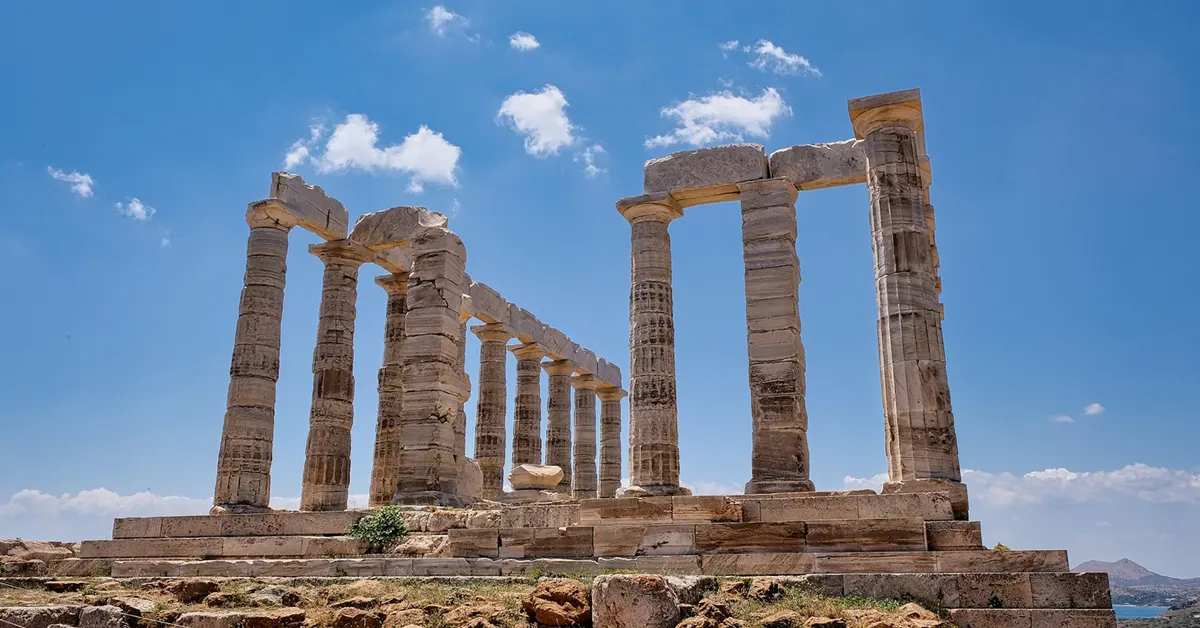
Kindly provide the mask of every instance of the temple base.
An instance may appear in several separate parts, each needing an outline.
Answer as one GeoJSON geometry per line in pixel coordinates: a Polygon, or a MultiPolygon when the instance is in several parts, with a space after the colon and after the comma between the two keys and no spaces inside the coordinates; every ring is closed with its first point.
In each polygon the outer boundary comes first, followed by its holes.
{"type": "Polygon", "coordinates": [[[453,493],[438,491],[423,491],[413,493],[397,494],[392,501],[392,505],[422,505],[461,508],[466,508],[473,504],[475,500],[469,497],[453,493]]]}
{"type": "Polygon", "coordinates": [[[214,516],[221,515],[232,515],[259,514],[268,513],[272,511],[271,507],[248,504],[223,504],[219,505],[215,505],[210,509],[209,514],[214,516]]]}
{"type": "Polygon", "coordinates": [[[752,480],[746,484],[744,491],[746,495],[784,493],[794,493],[815,492],[815,486],[811,480],[752,480]]]}
{"type": "Polygon", "coordinates": [[[945,492],[949,494],[953,513],[956,520],[969,520],[969,503],[967,486],[961,482],[942,478],[922,478],[883,483],[881,494],[945,492]]]}
{"type": "Polygon", "coordinates": [[[620,488],[616,492],[615,497],[636,497],[659,496],[684,496],[693,495],[690,489],[676,485],[632,485],[620,488]]]}

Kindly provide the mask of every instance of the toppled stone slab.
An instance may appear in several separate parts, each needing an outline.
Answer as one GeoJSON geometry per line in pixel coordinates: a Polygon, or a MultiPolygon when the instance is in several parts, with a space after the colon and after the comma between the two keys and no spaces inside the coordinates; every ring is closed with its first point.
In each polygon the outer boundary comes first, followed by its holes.
{"type": "Polygon", "coordinates": [[[557,486],[564,476],[564,472],[561,467],[552,465],[519,464],[514,466],[507,477],[514,490],[522,490],[527,489],[542,490],[551,489],[557,486]]]}
{"type": "Polygon", "coordinates": [[[644,190],[645,194],[668,193],[684,207],[700,204],[738,199],[738,183],[769,177],[768,161],[761,144],[732,144],[722,146],[680,152],[648,161],[644,168],[644,190]]]}
{"type": "Polygon", "coordinates": [[[784,178],[799,190],[811,190],[866,182],[867,165],[863,140],[852,140],[838,142],[795,146],[773,152],[769,158],[770,178],[784,178]]]}
{"type": "Polygon", "coordinates": [[[348,237],[374,250],[383,249],[398,246],[407,246],[419,234],[431,229],[446,230],[448,221],[444,215],[419,206],[398,206],[386,210],[362,215],[356,222],[348,237]]]}
{"type": "Polygon", "coordinates": [[[278,200],[297,221],[300,225],[327,240],[342,239],[346,237],[349,222],[347,210],[340,202],[328,196],[321,187],[306,184],[300,176],[284,172],[274,172],[272,176],[272,182],[269,197],[278,200]]]}
{"type": "Polygon", "coordinates": [[[77,606],[57,605],[59,606],[29,607],[12,607],[0,608],[0,623],[9,626],[13,625],[25,628],[47,628],[55,624],[64,624],[72,627],[78,623],[81,607],[77,606]]]}

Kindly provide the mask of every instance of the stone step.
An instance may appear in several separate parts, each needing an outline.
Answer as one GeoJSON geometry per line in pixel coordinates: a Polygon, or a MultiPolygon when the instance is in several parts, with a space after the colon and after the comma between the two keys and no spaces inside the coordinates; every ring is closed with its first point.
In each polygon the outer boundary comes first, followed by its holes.
{"type": "Polygon", "coordinates": [[[84,541],[79,552],[79,558],[168,558],[187,557],[210,558],[305,557],[353,556],[365,554],[367,547],[364,542],[344,536],[253,536],[243,537],[148,538],[84,541]]]}
{"type": "Polygon", "coordinates": [[[613,556],[819,552],[926,551],[925,522],[918,518],[903,519],[862,519],[841,521],[732,523],[694,523],[582,526],[546,528],[457,529],[448,531],[451,555],[464,558],[580,558],[613,556]]]}
{"type": "Polygon", "coordinates": [[[953,521],[950,497],[946,492],[879,494],[858,491],[847,493],[799,493],[768,495],[642,497],[580,500],[577,525],[591,526],[652,523],[782,522],[898,518],[918,518],[928,521],[953,521]]]}
{"type": "Polygon", "coordinates": [[[1118,624],[1113,609],[994,608],[951,608],[947,610],[952,622],[960,628],[1117,628],[1118,624]]]}
{"type": "Polygon", "coordinates": [[[1000,552],[984,550],[980,551],[880,552],[724,554],[708,554],[701,556],[701,570],[705,575],[782,575],[816,573],[981,573],[1069,571],[1066,551],[1056,550],[1008,551],[1000,552]]]}
{"type": "Polygon", "coordinates": [[[160,538],[279,536],[310,536],[345,535],[353,524],[370,511],[364,510],[330,512],[295,512],[291,511],[237,515],[211,515],[119,518],[114,520],[113,539],[160,538]]]}

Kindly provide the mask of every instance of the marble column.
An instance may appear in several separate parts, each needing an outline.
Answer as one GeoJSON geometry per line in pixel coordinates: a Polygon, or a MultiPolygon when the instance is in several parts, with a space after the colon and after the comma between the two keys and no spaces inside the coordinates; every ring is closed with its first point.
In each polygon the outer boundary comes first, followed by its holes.
{"type": "Polygon", "coordinates": [[[879,311],[878,328],[889,475],[884,492],[941,491],[950,491],[956,517],[967,518],[966,488],[962,483],[942,338],[942,319],[920,163],[919,134],[924,131],[918,90],[912,90],[849,101],[850,114],[857,138],[865,139],[871,227],[879,311]]]}
{"type": "Polygon", "coordinates": [[[631,253],[632,279],[630,302],[630,482],[653,494],[670,495],[679,493],[679,464],[670,237],[668,231],[668,223],[682,215],[682,209],[668,194],[658,193],[618,201],[617,208],[632,226],[631,253]]]}
{"type": "Polygon", "coordinates": [[[369,496],[369,506],[376,507],[390,504],[396,491],[402,442],[400,438],[400,423],[403,404],[402,371],[402,353],[408,277],[408,273],[395,273],[375,278],[376,284],[382,287],[387,294],[387,300],[383,360],[378,376],[378,410],[373,463],[369,496]]]}
{"type": "Polygon", "coordinates": [[[480,467],[483,475],[482,495],[484,499],[496,499],[503,491],[505,458],[507,439],[506,371],[507,341],[514,336],[509,328],[502,324],[487,324],[471,328],[481,341],[474,456],[480,467]]]}
{"type": "Polygon", "coordinates": [[[814,487],[809,478],[809,452],[806,433],[808,422],[805,403],[805,363],[798,303],[800,270],[795,248],[797,230],[795,210],[796,190],[786,179],[769,179],[739,184],[745,271],[746,310],[752,421],[752,477],[745,489],[746,494],[813,491],[814,487]]]}
{"type": "Polygon", "coordinates": [[[621,401],[627,394],[624,390],[611,386],[601,386],[597,391],[597,395],[601,402],[600,424],[599,473],[598,498],[613,498],[621,484],[622,459],[621,448],[621,401]]]}
{"type": "Polygon", "coordinates": [[[545,464],[561,467],[564,473],[563,478],[553,491],[568,494],[572,493],[572,431],[571,420],[572,394],[571,377],[576,368],[574,364],[566,360],[554,360],[542,364],[548,374],[547,431],[547,442],[545,464]]]}
{"type": "Polygon", "coordinates": [[[545,348],[534,343],[527,343],[510,347],[517,360],[514,406],[513,448],[512,455],[513,464],[542,464],[542,409],[541,386],[541,360],[546,354],[545,348]]]}
{"type": "Polygon", "coordinates": [[[596,412],[596,389],[600,383],[593,375],[577,375],[572,378],[572,384],[575,390],[574,425],[574,447],[572,497],[576,499],[589,499],[597,497],[597,435],[596,412]]]}
{"type": "Polygon", "coordinates": [[[213,513],[232,512],[258,512],[269,510],[275,399],[279,370],[280,336],[289,230],[297,224],[291,216],[262,202],[251,205],[246,215],[250,233],[247,245],[246,267],[233,348],[227,402],[217,466],[213,513]]]}
{"type": "Polygon", "coordinates": [[[316,345],[313,360],[313,395],[301,493],[300,509],[306,511],[339,511],[347,508],[350,473],[354,388],[353,365],[353,343],[359,266],[373,258],[368,248],[349,240],[338,240],[308,247],[310,251],[324,262],[323,286],[316,345]]]}
{"type": "Polygon", "coordinates": [[[461,329],[460,317],[465,279],[466,250],[457,235],[443,228],[427,227],[412,239],[414,262],[409,278],[402,356],[404,400],[401,425],[402,452],[395,504],[419,504],[460,507],[471,503],[470,497],[460,491],[459,480],[461,464],[455,454],[456,444],[454,425],[462,402],[464,378],[457,364],[461,329]]]}
{"type": "Polygon", "coordinates": [[[471,389],[471,383],[469,375],[465,371],[465,362],[467,323],[471,318],[470,314],[463,312],[460,316],[459,339],[457,343],[457,355],[455,365],[462,380],[462,391],[459,398],[460,403],[457,416],[454,423],[454,452],[457,457],[462,458],[466,457],[466,420],[465,403],[470,399],[471,389]]]}

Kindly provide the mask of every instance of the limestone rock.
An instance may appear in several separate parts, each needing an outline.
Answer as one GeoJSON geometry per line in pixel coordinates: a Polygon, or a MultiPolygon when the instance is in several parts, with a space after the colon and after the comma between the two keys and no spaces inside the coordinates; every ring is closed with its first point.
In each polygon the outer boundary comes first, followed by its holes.
{"type": "Polygon", "coordinates": [[[753,578],[746,594],[749,598],[763,602],[773,602],[784,595],[784,588],[782,584],[778,579],[772,578],[753,578]]]}
{"type": "Polygon", "coordinates": [[[380,628],[383,623],[383,619],[380,615],[376,613],[354,608],[343,608],[338,611],[332,622],[332,628],[380,628]]]}
{"type": "Polygon", "coordinates": [[[680,620],[679,597],[662,575],[601,575],[594,579],[592,593],[593,621],[596,628],[673,628],[680,620]]]}
{"type": "Polygon", "coordinates": [[[813,617],[808,619],[805,623],[806,628],[846,628],[847,625],[845,620],[840,618],[818,617],[813,617]]]}
{"type": "Polygon", "coordinates": [[[429,513],[429,515],[424,524],[423,530],[428,532],[437,533],[442,533],[450,529],[466,528],[466,522],[469,511],[461,509],[438,509],[429,513]]]}
{"type": "Polygon", "coordinates": [[[586,624],[591,617],[592,610],[588,600],[588,591],[581,582],[571,579],[551,579],[540,581],[535,589],[522,603],[522,608],[530,618],[543,625],[552,626],[569,626],[579,624],[586,624]]]}
{"type": "Polygon", "coordinates": [[[374,609],[379,605],[379,601],[369,597],[359,596],[338,601],[330,605],[331,608],[354,608],[364,610],[374,609]]]}
{"type": "Polygon", "coordinates": [[[97,606],[85,607],[80,613],[79,628],[129,628],[130,625],[121,609],[115,606],[97,606]]]}
{"type": "Polygon", "coordinates": [[[43,583],[44,588],[48,591],[59,593],[71,592],[75,592],[84,588],[88,583],[76,581],[48,581],[43,583]]]}
{"type": "Polygon", "coordinates": [[[186,628],[240,628],[245,617],[244,613],[230,612],[195,612],[182,614],[176,621],[177,624],[186,628]]]}
{"type": "Polygon", "coordinates": [[[796,612],[788,610],[784,610],[773,613],[762,619],[761,625],[765,628],[802,628],[805,624],[805,617],[796,612]]]}
{"type": "Polygon", "coordinates": [[[219,586],[215,581],[202,579],[188,579],[172,582],[166,587],[167,591],[175,595],[180,602],[186,604],[191,604],[201,601],[209,595],[219,590],[219,586]]]}
{"type": "Polygon", "coordinates": [[[298,609],[289,609],[280,611],[260,612],[245,614],[241,628],[298,628],[304,625],[307,613],[298,609]]]}
{"type": "Polygon", "coordinates": [[[625,486],[627,487],[622,487],[616,491],[615,496],[616,498],[639,497],[647,497],[652,496],[652,493],[638,486],[625,486]]]}
{"type": "Polygon", "coordinates": [[[4,554],[18,560],[40,560],[47,563],[72,558],[76,555],[68,546],[42,541],[32,541],[18,539],[14,542],[5,542],[13,544],[4,554]]]}
{"type": "Polygon", "coordinates": [[[473,510],[469,512],[466,521],[466,527],[470,529],[488,529],[501,527],[502,510],[473,510]]]}
{"type": "Polygon", "coordinates": [[[422,207],[410,206],[398,206],[386,210],[362,215],[356,222],[348,237],[372,249],[378,249],[409,244],[416,235],[429,229],[445,229],[448,222],[445,216],[422,207]]]}
{"type": "Polygon", "coordinates": [[[425,534],[427,535],[410,535],[404,538],[401,542],[391,549],[390,553],[402,556],[417,557],[436,557],[449,556],[445,553],[448,538],[444,535],[425,534]]]}
{"type": "Polygon", "coordinates": [[[562,467],[551,465],[521,464],[514,465],[508,476],[509,481],[514,490],[523,490],[527,489],[540,490],[554,489],[565,475],[562,467]]]}
{"type": "Polygon", "coordinates": [[[45,561],[39,560],[21,560],[8,557],[0,557],[0,569],[2,569],[5,577],[36,577],[48,575],[48,567],[45,561]]]}
{"type": "Polygon", "coordinates": [[[136,597],[113,597],[109,599],[109,604],[118,608],[128,614],[140,617],[153,612],[156,608],[156,603],[147,599],[136,597]]]}
{"type": "Polygon", "coordinates": [[[866,182],[867,164],[863,141],[853,139],[840,142],[796,146],[776,151],[770,155],[770,176],[774,178],[785,178],[798,189],[807,190],[866,182]]]}
{"type": "Polygon", "coordinates": [[[76,625],[82,608],[78,606],[57,605],[59,606],[31,607],[12,607],[0,608],[0,624],[20,626],[24,628],[48,628],[52,625],[57,624],[76,625]]]}

